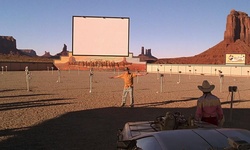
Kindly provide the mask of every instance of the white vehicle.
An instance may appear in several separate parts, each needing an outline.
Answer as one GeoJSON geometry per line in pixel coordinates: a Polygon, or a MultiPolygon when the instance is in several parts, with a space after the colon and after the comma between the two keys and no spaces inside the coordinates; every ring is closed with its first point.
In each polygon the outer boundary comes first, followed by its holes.
{"type": "Polygon", "coordinates": [[[118,131],[117,149],[140,150],[197,150],[237,150],[250,150],[250,130],[231,128],[220,128],[210,124],[203,122],[199,122],[194,120],[186,119],[178,113],[178,115],[174,114],[171,118],[167,117],[157,117],[155,121],[151,121],[131,122],[126,123],[123,129],[119,130],[118,131]]]}

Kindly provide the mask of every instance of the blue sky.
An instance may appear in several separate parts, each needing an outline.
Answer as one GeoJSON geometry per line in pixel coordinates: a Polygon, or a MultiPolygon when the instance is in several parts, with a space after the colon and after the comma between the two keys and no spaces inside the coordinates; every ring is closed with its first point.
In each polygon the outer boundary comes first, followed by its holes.
{"type": "Polygon", "coordinates": [[[130,17],[130,30],[129,51],[136,55],[140,54],[142,45],[146,49],[151,49],[153,55],[159,58],[170,58],[177,57],[192,56],[200,53],[215,45],[223,40],[226,27],[226,18],[232,9],[250,14],[250,1],[248,0],[0,0],[0,36],[13,36],[16,40],[18,49],[34,49],[38,55],[43,55],[45,51],[49,52],[54,55],[62,50],[64,44],[67,44],[68,50],[72,51],[72,16],[96,16],[119,17],[130,17]]]}

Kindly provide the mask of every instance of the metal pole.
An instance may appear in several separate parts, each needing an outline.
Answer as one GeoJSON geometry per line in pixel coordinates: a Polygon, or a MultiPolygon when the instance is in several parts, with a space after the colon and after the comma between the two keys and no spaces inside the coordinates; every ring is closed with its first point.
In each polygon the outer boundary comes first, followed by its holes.
{"type": "Polygon", "coordinates": [[[30,86],[29,82],[30,78],[30,74],[28,70],[28,66],[25,67],[26,77],[26,81],[27,87],[27,91],[30,91],[30,86]]]}
{"type": "Polygon", "coordinates": [[[58,69],[58,78],[57,82],[60,83],[61,73],[59,67],[58,69]]]}
{"type": "Polygon", "coordinates": [[[163,92],[163,76],[165,75],[162,74],[160,75],[161,79],[161,83],[160,92],[163,92]]]}
{"type": "Polygon", "coordinates": [[[157,67],[157,81],[159,78],[159,69],[157,67]]]}
{"type": "Polygon", "coordinates": [[[52,71],[52,75],[53,73],[53,68],[55,67],[51,67],[52,71]]]}
{"type": "Polygon", "coordinates": [[[90,75],[90,89],[89,93],[92,93],[92,75],[90,75]]]}
{"type": "Polygon", "coordinates": [[[232,122],[232,118],[233,104],[233,92],[231,92],[231,98],[230,111],[230,122],[232,122]]]}
{"type": "Polygon", "coordinates": [[[224,75],[223,75],[221,70],[217,70],[219,71],[219,75],[220,85],[220,92],[222,92],[222,88],[224,75]]]}
{"type": "Polygon", "coordinates": [[[222,92],[223,80],[224,75],[220,75],[220,92],[222,92]]]}
{"type": "Polygon", "coordinates": [[[181,81],[181,76],[180,78],[181,72],[180,70],[179,73],[179,81],[177,83],[178,85],[181,81]]]}
{"type": "MultiPolygon", "coordinates": [[[[138,75],[136,76],[137,78],[137,82],[138,84],[139,76],[138,75]]],[[[138,71],[137,71],[137,74],[140,72],[138,71]]]]}
{"type": "Polygon", "coordinates": [[[90,78],[89,81],[90,85],[90,89],[89,93],[92,93],[92,81],[93,73],[91,68],[90,70],[90,75],[89,73],[90,78]]]}

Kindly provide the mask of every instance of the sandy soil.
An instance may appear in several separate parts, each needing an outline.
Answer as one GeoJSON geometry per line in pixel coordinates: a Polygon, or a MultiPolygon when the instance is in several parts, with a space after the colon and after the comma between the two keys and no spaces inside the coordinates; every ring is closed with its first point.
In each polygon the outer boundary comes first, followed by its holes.
{"type": "Polygon", "coordinates": [[[119,74],[112,72],[104,72],[94,71],[92,89],[90,94],[89,76],[89,72],[85,71],[65,71],[61,72],[61,83],[55,82],[59,79],[57,71],[51,72],[46,71],[40,72],[32,71],[32,78],[30,81],[30,91],[27,91],[25,76],[25,71],[21,72],[5,72],[0,75],[0,149],[33,149],[56,149],[60,150],[65,149],[116,149],[116,132],[118,128],[122,128],[125,123],[131,121],[153,120],[158,116],[163,115],[168,111],[174,112],[179,111],[187,116],[195,112],[197,98],[203,94],[197,89],[197,85],[200,85],[205,78],[217,86],[213,92],[221,99],[222,105],[226,119],[224,127],[234,127],[250,129],[250,123],[249,119],[250,113],[249,109],[250,107],[250,80],[246,77],[225,77],[221,88],[218,76],[194,75],[180,75],[180,84],[176,84],[179,79],[179,75],[173,75],[165,74],[163,78],[157,79],[158,74],[152,74],[134,79],[135,91],[135,108],[128,107],[120,108],[123,83],[122,79],[109,79],[108,76],[113,76],[119,74]],[[233,105],[232,118],[230,118],[230,104],[232,96],[228,91],[228,86],[238,86],[238,91],[233,94],[233,105]],[[161,80],[163,82],[161,89],[161,80]]]}

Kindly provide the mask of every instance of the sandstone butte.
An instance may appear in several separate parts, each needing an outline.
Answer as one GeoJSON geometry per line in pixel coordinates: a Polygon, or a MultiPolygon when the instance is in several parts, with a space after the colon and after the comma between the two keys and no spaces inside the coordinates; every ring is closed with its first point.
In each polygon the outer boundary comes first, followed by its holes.
{"type": "Polygon", "coordinates": [[[226,29],[224,33],[224,40],[220,42],[214,46],[199,54],[194,56],[189,57],[171,58],[159,59],[154,63],[163,64],[167,63],[170,64],[225,64],[225,55],[228,54],[245,54],[246,60],[246,64],[250,64],[250,17],[246,13],[238,11],[233,10],[232,9],[230,13],[227,17],[226,25],[226,29]]]}

